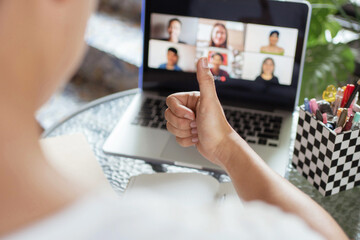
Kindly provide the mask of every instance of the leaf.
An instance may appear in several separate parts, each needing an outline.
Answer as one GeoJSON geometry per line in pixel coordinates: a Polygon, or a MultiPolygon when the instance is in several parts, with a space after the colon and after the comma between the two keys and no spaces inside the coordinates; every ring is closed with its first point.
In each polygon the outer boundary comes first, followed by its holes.
{"type": "Polygon", "coordinates": [[[333,38],[334,38],[342,28],[342,26],[335,20],[333,20],[333,18],[329,16],[328,17],[328,22],[327,20],[324,24],[324,27],[325,29],[330,31],[332,39],[333,38]]]}
{"type": "Polygon", "coordinates": [[[312,4],[330,4],[334,5],[334,1],[338,2],[336,3],[342,5],[347,3],[350,1],[348,0],[307,0],[312,4]]]}
{"type": "Polygon", "coordinates": [[[302,104],[305,97],[309,98],[321,98],[322,92],[328,85],[332,84],[336,86],[339,86],[348,80],[349,75],[353,73],[355,68],[355,59],[351,49],[347,45],[341,44],[327,44],[325,45],[321,45],[310,47],[307,50],[303,76],[299,103],[302,104]]]}
{"type": "Polygon", "coordinates": [[[326,44],[327,42],[325,36],[325,31],[330,28],[332,29],[332,33],[337,33],[339,25],[336,24],[332,18],[328,17],[332,14],[336,12],[336,8],[332,8],[327,5],[323,6],[322,4],[321,6],[315,7],[312,12],[312,17],[310,27],[308,40],[308,44],[307,46],[309,47],[321,44],[326,44]]]}

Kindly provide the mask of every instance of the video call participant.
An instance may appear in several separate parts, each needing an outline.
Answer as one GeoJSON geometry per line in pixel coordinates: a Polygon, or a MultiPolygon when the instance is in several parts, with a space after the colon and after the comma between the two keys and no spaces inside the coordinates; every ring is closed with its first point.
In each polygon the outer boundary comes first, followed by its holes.
{"type": "Polygon", "coordinates": [[[213,66],[214,67],[210,69],[212,74],[213,74],[215,80],[226,81],[227,78],[229,78],[229,74],[225,71],[221,69],[220,68],[221,64],[222,66],[224,62],[224,58],[222,54],[219,53],[215,53],[211,55],[211,62],[213,66]]]}
{"type": "Polygon", "coordinates": [[[182,41],[181,42],[179,38],[181,33],[182,27],[182,22],[177,18],[173,18],[169,20],[168,25],[167,32],[168,30],[169,38],[165,39],[161,39],[163,40],[175,43],[181,43],[185,44],[186,43],[182,41]]]}
{"type": "Polygon", "coordinates": [[[224,24],[220,23],[215,23],[217,24],[214,24],[211,34],[210,47],[227,48],[228,40],[228,33],[227,29],[224,24]]]}
{"type": "Polygon", "coordinates": [[[273,31],[270,33],[269,40],[269,44],[270,45],[261,47],[260,51],[261,53],[279,55],[284,55],[284,49],[280,47],[277,46],[278,40],[279,42],[279,37],[280,33],[277,31],[273,31]]]}
{"type": "Polygon", "coordinates": [[[167,63],[161,64],[159,67],[159,69],[164,69],[174,71],[182,71],[182,69],[177,65],[179,58],[177,49],[171,47],[168,49],[167,56],[167,63]]]}
{"type": "Polygon", "coordinates": [[[274,75],[275,67],[275,63],[273,59],[271,58],[267,58],[263,61],[261,69],[261,73],[255,80],[255,82],[264,82],[275,84],[279,84],[278,78],[275,76],[274,75]]]}

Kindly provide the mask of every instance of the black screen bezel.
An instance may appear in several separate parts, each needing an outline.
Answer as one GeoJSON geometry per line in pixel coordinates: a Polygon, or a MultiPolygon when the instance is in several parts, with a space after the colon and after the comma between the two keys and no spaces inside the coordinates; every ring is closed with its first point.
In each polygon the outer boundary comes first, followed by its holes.
{"type": "Polygon", "coordinates": [[[236,102],[254,105],[262,105],[265,101],[268,109],[281,109],[292,111],[297,104],[299,91],[301,80],[310,15],[310,5],[306,2],[284,2],[269,0],[175,0],[168,1],[153,0],[143,0],[143,13],[142,20],[144,37],[143,56],[143,65],[140,71],[139,85],[143,90],[150,91],[155,91],[165,95],[181,91],[191,91],[198,90],[198,86],[195,73],[179,72],[174,72],[157,69],[148,68],[148,59],[150,35],[151,14],[155,13],[203,18],[267,25],[298,29],[298,35],[293,73],[291,86],[285,86],[279,85],[277,89],[279,92],[267,97],[260,93],[248,92],[247,87],[248,81],[231,80],[224,83],[216,82],[218,95],[222,102],[236,102]],[[253,9],[254,13],[260,9],[261,13],[258,17],[250,17],[243,13],[236,12],[234,5],[238,9],[253,9]],[[222,6],[227,9],[221,9],[222,6]],[[226,14],[222,14],[226,10],[226,14]]]}

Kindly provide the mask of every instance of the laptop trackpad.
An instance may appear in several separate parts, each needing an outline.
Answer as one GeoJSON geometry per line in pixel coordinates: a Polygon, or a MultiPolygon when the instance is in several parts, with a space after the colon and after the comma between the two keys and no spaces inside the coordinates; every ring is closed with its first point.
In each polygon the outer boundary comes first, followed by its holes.
{"type": "Polygon", "coordinates": [[[161,155],[161,158],[168,159],[175,162],[176,165],[192,167],[198,168],[202,168],[217,169],[221,170],[221,168],[205,159],[197,150],[194,146],[186,148],[181,147],[176,141],[176,138],[173,136],[171,136],[164,150],[161,155]]]}

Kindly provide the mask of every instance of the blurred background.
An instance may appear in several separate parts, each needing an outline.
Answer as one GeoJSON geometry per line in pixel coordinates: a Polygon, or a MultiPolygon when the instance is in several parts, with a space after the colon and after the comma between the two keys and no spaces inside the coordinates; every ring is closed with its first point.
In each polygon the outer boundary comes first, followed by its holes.
{"type": "MultiPolygon", "coordinates": [[[[68,116],[92,100],[117,92],[138,87],[138,69],[142,60],[142,35],[140,27],[141,9],[141,0],[100,0],[98,11],[90,19],[86,35],[86,41],[89,46],[88,52],[80,68],[70,82],[56,93],[38,112],[36,117],[39,123],[44,130],[48,129],[55,124],[68,116]]],[[[342,86],[348,83],[352,83],[360,77],[360,0],[309,0],[313,7],[312,17],[307,49],[305,66],[299,104],[303,103],[304,97],[316,97],[320,99],[323,91],[329,85],[342,86]]]]}

